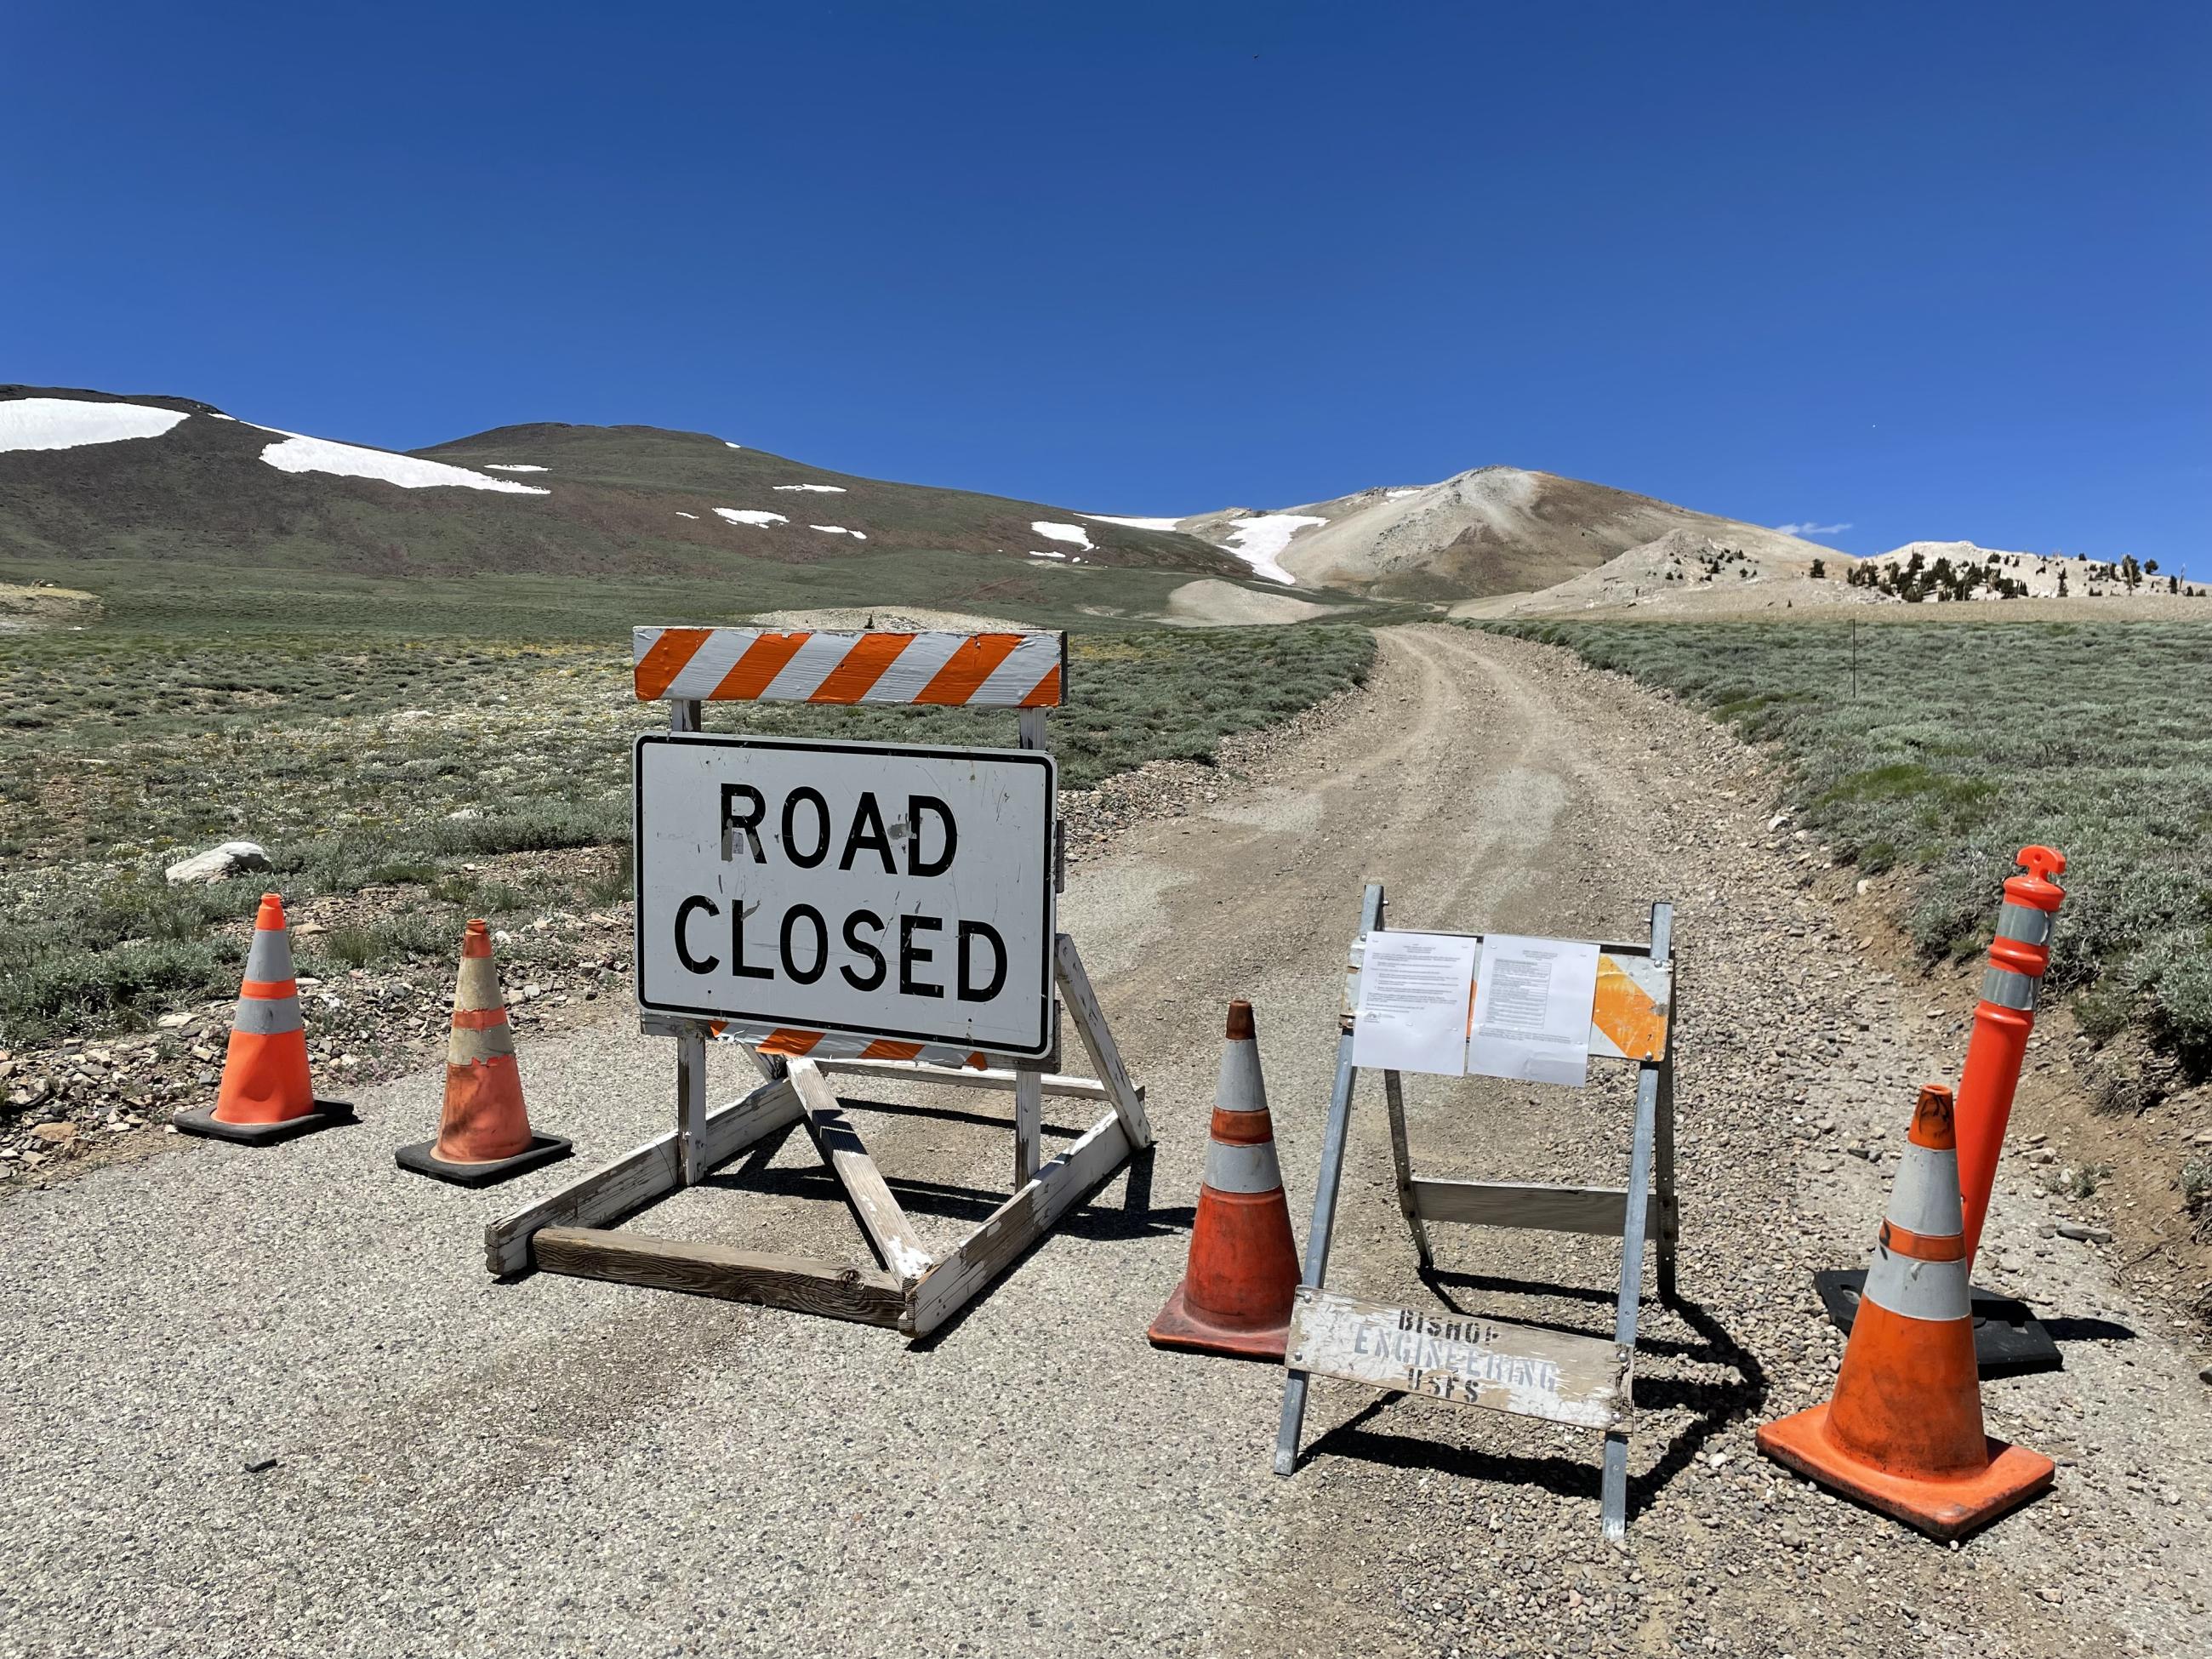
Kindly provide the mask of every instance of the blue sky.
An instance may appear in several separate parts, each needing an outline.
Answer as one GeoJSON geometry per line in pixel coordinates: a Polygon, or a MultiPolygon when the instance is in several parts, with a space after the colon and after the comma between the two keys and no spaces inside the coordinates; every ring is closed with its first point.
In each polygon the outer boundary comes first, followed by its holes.
{"type": "Polygon", "coordinates": [[[289,428],[405,448],[514,421],[635,422],[705,430],[827,466],[1127,514],[1279,506],[1500,462],[1566,472],[1765,524],[1798,523],[1857,553],[1926,537],[2107,557],[2130,551],[2212,577],[2212,117],[2204,8],[2125,6],[919,5],[101,7],[16,0],[0,18],[0,380],[191,395],[289,428]]]}

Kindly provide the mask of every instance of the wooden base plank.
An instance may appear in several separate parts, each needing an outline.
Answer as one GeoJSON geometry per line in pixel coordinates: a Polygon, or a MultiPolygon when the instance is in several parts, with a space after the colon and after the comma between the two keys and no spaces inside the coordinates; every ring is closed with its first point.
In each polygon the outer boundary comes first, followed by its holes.
{"type": "Polygon", "coordinates": [[[1630,1349],[1600,1337],[1571,1334],[1480,1316],[1423,1313],[1301,1286],[1296,1293],[1285,1364],[1290,1369],[1519,1415],[1605,1430],[1616,1429],[1628,1418],[1630,1349]]]}
{"type": "Polygon", "coordinates": [[[901,1281],[879,1269],[799,1257],[741,1250],[714,1243],[675,1241],[643,1235],[586,1228],[548,1227],[534,1235],[537,1265],[547,1272],[639,1285],[894,1328],[906,1314],[906,1299],[901,1281]]]}
{"type": "Polygon", "coordinates": [[[927,1335],[1015,1261],[1067,1211],[1119,1168],[1133,1152],[1119,1116],[1109,1115],[1048,1164],[913,1288],[910,1297],[911,1319],[900,1328],[914,1337],[927,1335]]]}
{"type": "MultiPolygon", "coordinates": [[[[531,1266],[531,1238],[539,1230],[552,1226],[592,1227],[621,1219],[681,1186],[679,1133],[672,1129],[556,1192],[489,1225],[486,1233],[487,1268],[497,1277],[523,1272],[531,1266]]],[[[738,1101],[707,1116],[702,1132],[704,1168],[710,1170],[767,1135],[798,1120],[801,1115],[800,1101],[787,1079],[766,1083],[738,1101]]]]}
{"type": "MultiPolygon", "coordinates": [[[[1621,1188],[1555,1186],[1541,1183],[1469,1182],[1414,1176],[1410,1181],[1413,1206],[1421,1218],[1429,1221],[1576,1232],[1610,1237],[1622,1237],[1627,1216],[1627,1194],[1621,1188]]],[[[1647,1199],[1647,1225],[1650,1214],[1650,1201],[1647,1199]]]]}
{"type": "MultiPolygon", "coordinates": [[[[1011,1069],[994,1068],[987,1070],[941,1066],[910,1060],[828,1059],[813,1062],[824,1075],[854,1075],[1009,1092],[1015,1091],[1019,1073],[1011,1069]]],[[[1097,1079],[1059,1073],[1045,1073],[1043,1079],[1043,1094],[1103,1102],[1111,1099],[1107,1086],[1097,1079]]]]}
{"type": "Polygon", "coordinates": [[[817,1147],[842,1184],[862,1225],[886,1266],[904,1282],[915,1281],[930,1271],[935,1260],[907,1218],[815,1062],[795,1058],[789,1062],[788,1077],[807,1118],[817,1147]]]}

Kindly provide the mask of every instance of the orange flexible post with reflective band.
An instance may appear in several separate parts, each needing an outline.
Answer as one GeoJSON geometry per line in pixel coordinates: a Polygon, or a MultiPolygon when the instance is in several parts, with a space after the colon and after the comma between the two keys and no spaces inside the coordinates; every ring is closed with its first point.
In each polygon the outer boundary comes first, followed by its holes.
{"type": "Polygon", "coordinates": [[[1240,998],[1229,1006],[1224,1047],[1186,1274],[1148,1330],[1148,1340],[1156,1346],[1279,1361],[1285,1355],[1290,1316],[1299,1277],[1299,1265],[1274,1146],[1250,1003],[1240,998]]]}
{"type": "Polygon", "coordinates": [[[2051,878],[2066,869],[2066,858],[2049,848],[2033,845],[2021,848],[2017,860],[2029,872],[2008,878],[1957,1095],[1958,1146],[1966,1258],[1970,1264],[1978,1247],[2002,1144],[2050,954],[2050,944],[2063,892],[2051,878]]]}
{"type": "Polygon", "coordinates": [[[1759,1428],[1755,1441],[1765,1455],[1942,1540],[1978,1528],[2047,1488],[2054,1477],[2050,1459],[1987,1437],[1982,1415],[1961,1224],[1954,1103],[1948,1089],[1923,1087],[1831,1401],[1759,1428]]]}

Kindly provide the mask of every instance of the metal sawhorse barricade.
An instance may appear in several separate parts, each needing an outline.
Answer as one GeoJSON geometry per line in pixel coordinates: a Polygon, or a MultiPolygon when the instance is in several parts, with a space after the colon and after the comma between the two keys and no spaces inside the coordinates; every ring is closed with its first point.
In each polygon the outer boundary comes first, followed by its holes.
{"type": "Polygon", "coordinates": [[[1303,1274],[1292,1321],[1275,1472],[1285,1476],[1295,1469],[1311,1374],[1320,1372],[1389,1389],[1604,1430],[1601,1502],[1605,1536],[1616,1540],[1625,1535],[1632,1382],[1646,1238],[1656,1236],[1659,1296],[1674,1301],[1679,1220],[1674,1160],[1674,967],[1671,904],[1653,905],[1648,943],[1601,942],[1590,1058],[1631,1062],[1638,1066],[1635,1122],[1626,1188],[1456,1180],[1419,1175],[1412,1169],[1400,1073],[1385,1070],[1382,1077],[1400,1206],[1425,1273],[1434,1266],[1427,1228],[1431,1222],[1540,1229],[1620,1237],[1621,1273],[1612,1339],[1554,1332],[1493,1318],[1421,1314],[1328,1293],[1325,1281],[1356,1079],[1352,1026],[1365,940],[1384,927],[1384,889],[1377,883],[1365,889],[1359,937],[1352,945],[1335,1072],[1303,1274]]]}

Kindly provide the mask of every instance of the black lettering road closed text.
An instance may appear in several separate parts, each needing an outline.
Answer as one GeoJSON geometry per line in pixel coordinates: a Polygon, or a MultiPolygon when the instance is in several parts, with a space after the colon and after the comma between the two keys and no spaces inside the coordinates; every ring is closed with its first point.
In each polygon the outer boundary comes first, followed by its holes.
{"type": "Polygon", "coordinates": [[[1045,1057],[1054,1048],[1055,768],[1038,751],[678,733],[641,737],[635,744],[638,1003],[647,1011],[750,1026],[844,1033],[1010,1056],[1045,1057]]]}

